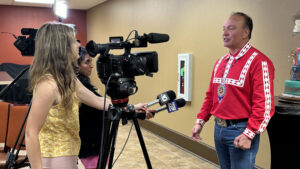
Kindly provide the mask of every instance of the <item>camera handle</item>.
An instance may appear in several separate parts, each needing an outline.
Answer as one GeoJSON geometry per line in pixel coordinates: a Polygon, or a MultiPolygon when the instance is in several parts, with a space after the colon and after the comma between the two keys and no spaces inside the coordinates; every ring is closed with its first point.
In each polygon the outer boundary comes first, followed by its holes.
{"type": "Polygon", "coordinates": [[[140,128],[137,118],[137,115],[134,109],[134,106],[129,104],[124,108],[113,105],[109,105],[108,115],[106,115],[103,145],[102,147],[104,151],[103,150],[103,154],[99,154],[99,156],[97,168],[100,169],[105,169],[108,158],[109,155],[109,158],[108,169],[111,169],[115,150],[116,136],[117,138],[118,129],[120,120],[122,119],[122,125],[126,124],[128,119],[133,121],[138,137],[143,153],[148,169],[152,169],[152,166],[150,160],[144,141],[140,128]]]}

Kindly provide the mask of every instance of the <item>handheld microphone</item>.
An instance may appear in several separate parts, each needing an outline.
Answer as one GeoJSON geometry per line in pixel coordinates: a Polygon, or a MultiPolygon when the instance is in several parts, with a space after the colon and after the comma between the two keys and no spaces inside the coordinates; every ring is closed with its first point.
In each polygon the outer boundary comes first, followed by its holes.
{"type": "Polygon", "coordinates": [[[158,95],[156,100],[153,101],[148,103],[147,106],[148,107],[149,107],[158,103],[161,105],[165,104],[175,99],[176,97],[176,95],[174,91],[170,90],[169,91],[162,93],[158,95]]]}
{"type": "Polygon", "coordinates": [[[178,110],[178,108],[180,108],[184,106],[185,106],[186,102],[185,99],[179,98],[181,99],[177,99],[174,101],[166,104],[166,105],[155,110],[155,113],[157,113],[164,110],[168,109],[169,114],[170,113],[178,110]]]}
{"type": "MultiPolygon", "coordinates": [[[[166,104],[166,105],[155,110],[155,112],[152,112],[153,116],[156,112],[157,113],[161,111],[165,111],[164,110],[168,109],[169,114],[170,113],[178,110],[178,108],[180,108],[184,106],[185,106],[186,102],[184,99],[180,98],[181,99],[177,99],[171,102],[166,104]]],[[[137,113],[136,116],[138,119],[144,120],[146,117],[146,113],[144,112],[140,113],[137,113]]]]}

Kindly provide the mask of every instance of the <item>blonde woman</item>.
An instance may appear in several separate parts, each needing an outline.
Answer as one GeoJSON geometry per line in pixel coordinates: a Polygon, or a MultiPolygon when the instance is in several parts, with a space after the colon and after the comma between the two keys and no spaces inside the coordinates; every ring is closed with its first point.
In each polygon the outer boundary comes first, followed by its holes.
{"type": "MultiPolygon", "coordinates": [[[[77,158],[80,148],[78,105],[80,102],[100,110],[104,110],[104,101],[103,97],[99,97],[84,87],[76,77],[74,71],[74,66],[77,66],[78,52],[79,44],[76,40],[73,28],[67,25],[59,23],[46,23],[38,30],[35,41],[35,49],[34,60],[30,70],[30,86],[33,91],[32,106],[27,120],[26,135],[26,147],[29,160],[32,169],[39,169],[43,168],[52,169],[56,168],[63,169],[77,169],[77,158]]],[[[145,108],[145,104],[140,103],[135,105],[137,112],[145,110],[149,113],[149,110],[145,108]]],[[[106,101],[110,104],[110,100],[106,101]]]]}

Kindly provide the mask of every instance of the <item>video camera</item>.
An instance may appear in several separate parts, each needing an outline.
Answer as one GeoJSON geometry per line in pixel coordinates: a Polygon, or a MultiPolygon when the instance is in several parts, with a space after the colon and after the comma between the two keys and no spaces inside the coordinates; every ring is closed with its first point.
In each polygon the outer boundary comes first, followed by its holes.
{"type": "Polygon", "coordinates": [[[22,56],[32,56],[34,55],[35,47],[35,41],[34,39],[38,30],[39,29],[29,28],[22,28],[21,31],[22,35],[29,35],[28,37],[24,36],[18,36],[16,41],[14,42],[14,46],[20,51],[21,51],[22,56]]]}
{"type": "Polygon", "coordinates": [[[98,54],[100,54],[100,58],[99,56],[96,63],[97,68],[98,76],[103,84],[107,84],[107,93],[111,98],[113,104],[126,105],[128,101],[128,96],[135,94],[137,92],[138,88],[134,79],[135,76],[142,75],[153,76],[152,73],[156,73],[158,70],[158,54],[154,51],[146,52],[130,53],[132,48],[147,47],[147,43],[157,43],[166,42],[169,40],[169,36],[166,34],[153,33],[145,34],[140,37],[135,29],[130,33],[127,39],[123,41],[123,37],[119,36],[115,37],[109,37],[110,43],[104,44],[97,44],[92,40],[87,43],[86,49],[90,56],[94,57],[98,54]],[[124,53],[121,55],[117,55],[109,54],[110,50],[114,50],[115,49],[124,49],[124,53]],[[133,31],[135,32],[135,37],[131,39],[128,38],[133,31]],[[133,43],[129,41],[133,39],[133,43]]]}

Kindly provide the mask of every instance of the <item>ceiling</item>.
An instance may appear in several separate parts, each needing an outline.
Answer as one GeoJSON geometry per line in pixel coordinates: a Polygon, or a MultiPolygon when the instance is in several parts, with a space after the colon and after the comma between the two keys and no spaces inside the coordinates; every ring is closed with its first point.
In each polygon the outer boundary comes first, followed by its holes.
{"type": "MultiPolygon", "coordinates": [[[[86,10],[91,8],[97,5],[106,1],[108,0],[66,0],[67,4],[70,10],[71,9],[77,9],[86,10]]],[[[23,6],[40,7],[52,7],[52,5],[38,4],[26,3],[14,2],[14,0],[0,0],[0,5],[6,5],[19,6],[23,6]]]]}

